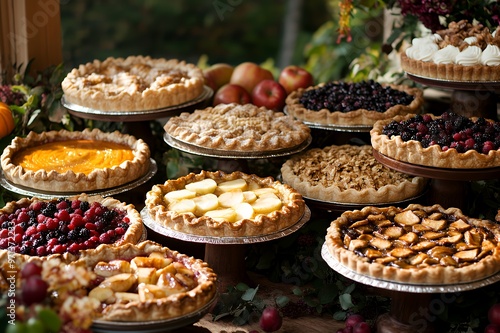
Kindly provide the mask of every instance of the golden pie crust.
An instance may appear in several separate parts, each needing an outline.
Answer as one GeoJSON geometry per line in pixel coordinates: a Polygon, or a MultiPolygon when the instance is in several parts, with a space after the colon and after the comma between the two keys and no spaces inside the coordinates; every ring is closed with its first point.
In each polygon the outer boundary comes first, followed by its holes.
{"type": "Polygon", "coordinates": [[[393,89],[406,92],[406,93],[415,97],[409,105],[396,105],[389,108],[384,112],[379,112],[372,110],[360,109],[347,112],[335,111],[331,111],[327,109],[323,109],[316,111],[305,108],[300,99],[305,91],[317,89],[325,85],[325,82],[318,85],[306,88],[301,88],[294,91],[289,94],[286,99],[286,107],[287,113],[302,121],[316,124],[329,125],[356,126],[355,125],[371,126],[377,121],[383,119],[391,118],[397,115],[402,115],[410,113],[419,113],[424,103],[423,94],[422,90],[418,88],[413,88],[403,85],[388,85],[393,89]]]}
{"type": "Polygon", "coordinates": [[[331,255],[343,265],[357,273],[379,279],[410,284],[451,284],[479,280],[488,277],[500,271],[500,227],[495,222],[467,217],[457,208],[445,209],[439,205],[427,206],[412,204],[405,208],[389,207],[380,208],[368,206],[360,210],[348,211],[332,222],[327,231],[326,243],[331,255]]]}
{"type": "MultiPolygon", "coordinates": [[[[176,271],[182,276],[182,271],[186,268],[194,274],[187,277],[194,282],[193,286],[184,286],[182,290],[160,298],[153,298],[145,300],[134,300],[109,303],[103,302],[102,316],[94,319],[106,321],[118,321],[135,322],[171,319],[184,316],[199,310],[213,300],[217,293],[216,283],[217,277],[208,264],[202,261],[178,252],[151,241],[146,241],[136,244],[124,244],[119,246],[101,245],[93,250],[83,251],[79,260],[73,264],[78,265],[83,265],[93,270],[100,264],[115,260],[124,260],[129,262],[133,259],[139,257],[146,257],[152,253],[163,257],[174,263],[180,264],[181,268],[176,271]]],[[[133,285],[132,288],[121,288],[133,293],[136,289],[133,285]]],[[[158,273],[163,267],[158,267],[153,274],[158,273]]],[[[136,288],[141,288],[140,283],[136,288]]],[[[109,272],[109,276],[115,273],[109,272]]]]}
{"type": "Polygon", "coordinates": [[[178,116],[170,118],[163,128],[170,137],[186,143],[210,149],[237,151],[268,151],[279,150],[296,147],[309,139],[310,135],[309,127],[287,115],[250,104],[240,105],[234,104],[221,104],[201,110],[196,110],[192,113],[183,113],[178,116]]]}
{"type": "MultiPolygon", "coordinates": [[[[377,121],[370,132],[372,146],[375,150],[384,155],[399,161],[425,166],[442,168],[463,169],[475,169],[496,167],[500,166],[500,150],[490,150],[486,155],[474,150],[469,150],[463,153],[459,153],[456,149],[449,149],[443,152],[439,145],[432,145],[424,149],[420,142],[415,140],[403,141],[399,135],[390,138],[383,133],[383,128],[393,120],[399,122],[414,117],[415,115],[410,114],[405,116],[397,116],[392,119],[377,121]]],[[[440,117],[429,115],[435,119],[440,117]]],[[[493,120],[486,120],[491,122],[493,120]]]]}
{"type": "Polygon", "coordinates": [[[291,158],[284,163],[281,169],[283,182],[294,188],[304,196],[308,198],[329,202],[353,203],[359,204],[396,202],[417,196],[423,191],[427,182],[425,178],[412,176],[387,168],[373,157],[371,145],[360,146],[346,145],[337,146],[333,145],[323,148],[314,148],[291,158]]]}
{"type": "Polygon", "coordinates": [[[97,110],[108,111],[137,111],[158,109],[178,105],[196,98],[204,91],[204,77],[201,69],[194,65],[175,59],[155,59],[148,56],[130,56],[126,58],[108,58],[103,61],[95,60],[80,66],[71,70],[62,82],[64,97],[67,102],[97,110]]]}
{"type": "MultiPolygon", "coordinates": [[[[145,202],[149,215],[155,223],[174,230],[190,234],[205,236],[228,237],[236,237],[259,236],[273,233],[291,226],[298,222],[305,212],[305,204],[301,194],[291,187],[275,180],[271,177],[262,178],[255,175],[250,175],[237,171],[232,173],[202,171],[198,174],[192,173],[174,180],[168,180],[164,184],[156,185],[147,193],[145,202]],[[261,213],[255,208],[254,214],[249,218],[234,218],[231,222],[229,219],[215,217],[209,213],[201,214],[177,212],[169,208],[171,203],[167,200],[169,191],[185,190],[187,185],[201,181],[207,179],[212,179],[218,185],[207,194],[220,193],[221,184],[234,181],[243,180],[248,184],[243,190],[230,190],[226,192],[256,192],[252,205],[265,193],[262,198],[272,192],[278,199],[279,205],[268,213],[261,213]]],[[[230,205],[219,205],[213,211],[222,210],[230,205]]],[[[220,194],[217,199],[221,203],[220,194]]]]}
{"type": "Polygon", "coordinates": [[[2,170],[5,178],[14,184],[45,191],[56,192],[84,192],[115,187],[128,183],[146,174],[150,167],[150,151],[148,145],[141,139],[137,139],[130,135],[122,134],[117,131],[110,133],[106,133],[96,129],[86,129],[82,131],[69,131],[63,130],[38,133],[31,132],[25,137],[17,137],[13,139],[10,145],[6,147],[1,156],[2,170]],[[24,150],[53,143],[65,143],[58,146],[58,150],[36,150],[32,161],[33,169],[28,169],[16,163],[16,155],[22,154],[24,150]],[[130,150],[129,156],[123,159],[121,152],[112,157],[112,149],[99,149],[99,142],[117,144],[126,150],[130,150]],[[86,149],[78,151],[78,139],[86,149]],[[91,167],[83,173],[79,171],[82,166],[91,167]],[[115,161],[109,165],[110,160],[115,161]],[[105,166],[100,166],[103,162],[105,166]]]}

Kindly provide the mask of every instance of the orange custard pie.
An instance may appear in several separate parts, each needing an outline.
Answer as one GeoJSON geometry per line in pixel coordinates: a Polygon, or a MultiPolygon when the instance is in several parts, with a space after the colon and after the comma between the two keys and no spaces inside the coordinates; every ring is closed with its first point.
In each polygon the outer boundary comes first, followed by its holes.
{"type": "Polygon", "coordinates": [[[15,184],[43,190],[62,192],[75,192],[109,188],[127,183],[145,174],[149,167],[150,152],[148,146],[141,140],[118,132],[110,133],[105,133],[95,129],[91,131],[87,129],[81,132],[54,131],[37,134],[32,132],[26,138],[16,137],[4,151],[1,160],[4,177],[15,184]]]}

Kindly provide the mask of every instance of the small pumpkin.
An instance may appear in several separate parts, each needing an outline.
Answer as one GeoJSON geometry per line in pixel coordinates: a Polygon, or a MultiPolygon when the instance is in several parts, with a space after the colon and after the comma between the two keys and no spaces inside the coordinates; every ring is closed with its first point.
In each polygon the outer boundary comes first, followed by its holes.
{"type": "Polygon", "coordinates": [[[11,111],[8,105],[2,102],[0,102],[0,138],[3,138],[8,135],[14,130],[15,126],[15,122],[11,111]]]}

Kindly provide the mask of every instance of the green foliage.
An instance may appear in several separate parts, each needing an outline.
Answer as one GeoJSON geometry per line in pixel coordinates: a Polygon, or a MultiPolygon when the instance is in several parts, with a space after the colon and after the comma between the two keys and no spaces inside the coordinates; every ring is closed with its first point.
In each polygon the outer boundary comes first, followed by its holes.
{"type": "Polygon", "coordinates": [[[227,291],[219,295],[219,299],[216,305],[212,311],[213,320],[216,321],[226,317],[231,317],[234,324],[240,326],[253,321],[258,320],[262,312],[266,305],[263,299],[259,298],[257,294],[259,287],[251,288],[247,285],[243,283],[240,283],[235,286],[229,287],[227,291]]]}

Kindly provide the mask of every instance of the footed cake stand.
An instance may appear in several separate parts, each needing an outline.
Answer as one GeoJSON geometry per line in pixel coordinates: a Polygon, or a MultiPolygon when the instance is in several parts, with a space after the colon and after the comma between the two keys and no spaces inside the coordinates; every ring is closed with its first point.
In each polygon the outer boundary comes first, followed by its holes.
{"type": "Polygon", "coordinates": [[[342,264],[331,254],[325,242],[322,248],[321,254],[326,263],[334,270],[340,274],[356,282],[378,289],[379,293],[388,295],[391,299],[391,307],[389,313],[384,314],[377,318],[376,327],[377,333],[428,333],[435,332],[432,323],[437,317],[445,309],[446,305],[455,301],[457,297],[456,293],[480,288],[500,281],[500,272],[480,280],[472,281],[465,281],[460,283],[436,285],[422,285],[399,283],[375,278],[355,272],[342,264]],[[439,294],[439,298],[434,297],[439,294]]]}

